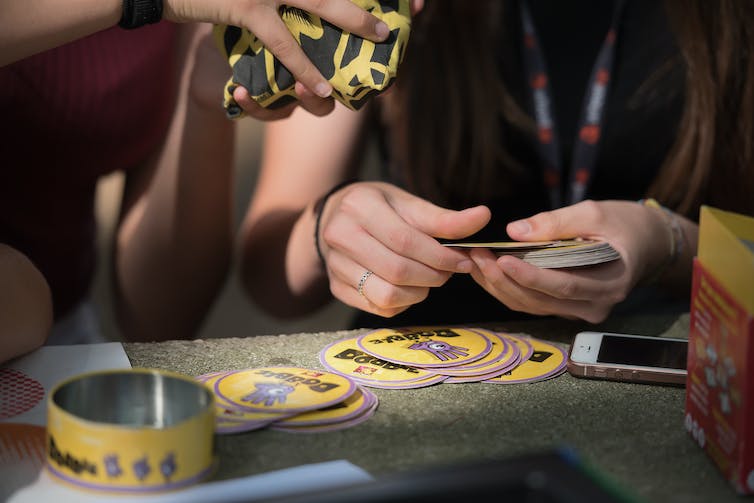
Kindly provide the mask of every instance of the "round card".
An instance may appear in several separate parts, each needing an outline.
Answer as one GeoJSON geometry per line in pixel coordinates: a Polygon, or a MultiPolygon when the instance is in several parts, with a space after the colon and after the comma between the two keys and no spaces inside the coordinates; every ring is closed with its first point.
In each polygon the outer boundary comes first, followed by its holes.
{"type": "Polygon", "coordinates": [[[455,366],[476,361],[487,355],[493,346],[491,342],[485,335],[463,328],[421,327],[381,329],[359,336],[357,342],[359,348],[371,355],[396,363],[433,369],[455,366]]]}
{"type": "Polygon", "coordinates": [[[379,403],[375,400],[371,407],[360,415],[347,420],[336,423],[320,425],[304,426],[291,426],[279,425],[275,423],[270,426],[271,429],[293,433],[318,433],[342,430],[355,426],[364,422],[373,416],[379,403]]]}
{"type": "Polygon", "coordinates": [[[419,381],[414,381],[406,383],[374,382],[376,381],[362,381],[356,380],[360,385],[373,388],[388,389],[413,389],[431,386],[443,382],[448,379],[448,376],[442,375],[434,375],[419,381]]]}
{"type": "Polygon", "coordinates": [[[246,432],[255,430],[265,428],[274,423],[269,421],[262,422],[258,421],[245,421],[217,420],[215,424],[215,432],[218,434],[229,434],[246,432]]]}
{"type": "Polygon", "coordinates": [[[518,365],[518,361],[513,361],[508,366],[486,374],[481,375],[459,376],[453,376],[444,381],[444,384],[451,384],[475,382],[479,382],[488,380],[494,378],[511,371],[513,369],[518,365]]]}
{"type": "Polygon", "coordinates": [[[354,379],[361,383],[367,382],[400,384],[421,381],[437,374],[428,370],[387,361],[368,354],[357,347],[357,336],[337,341],[327,346],[320,352],[319,359],[323,366],[333,372],[354,379]]]}
{"type": "Polygon", "coordinates": [[[341,402],[351,395],[356,389],[355,383],[346,377],[329,372],[293,367],[267,367],[250,369],[220,376],[214,385],[215,394],[228,408],[239,411],[297,413],[323,408],[341,402]]]}
{"type": "Polygon", "coordinates": [[[296,415],[276,422],[275,426],[290,426],[294,427],[324,425],[343,422],[363,414],[373,405],[377,398],[372,392],[358,386],[356,391],[352,395],[342,402],[325,408],[296,415]]]}
{"type": "Polygon", "coordinates": [[[565,370],[567,356],[565,350],[553,344],[537,339],[532,338],[528,341],[532,344],[534,350],[530,358],[526,361],[516,367],[509,373],[490,379],[483,381],[486,383],[507,384],[533,382],[544,380],[560,374],[565,370]]]}
{"type": "Polygon", "coordinates": [[[534,350],[533,345],[529,342],[530,338],[523,336],[515,336],[510,334],[504,333],[500,333],[498,334],[509,340],[513,342],[519,347],[521,355],[520,358],[520,363],[527,361],[531,356],[534,350]]]}
{"type": "Polygon", "coordinates": [[[215,371],[217,372],[212,372],[194,377],[197,381],[205,383],[211,378],[226,374],[226,373],[230,373],[230,371],[215,371]]]}
{"type": "MultiPolygon", "coordinates": [[[[230,404],[216,396],[215,407],[215,430],[217,434],[235,433],[249,431],[265,427],[271,423],[282,418],[288,417],[291,413],[280,413],[240,411],[229,408],[230,404]]],[[[195,377],[198,381],[202,382],[210,389],[214,392],[214,385],[219,378],[232,372],[215,372],[195,377]]]]}
{"type": "MultiPolygon", "coordinates": [[[[518,346],[514,343],[495,333],[478,329],[473,329],[489,337],[493,347],[488,355],[470,364],[444,368],[438,370],[441,374],[458,377],[477,376],[494,373],[499,376],[501,369],[510,369],[512,365],[518,363],[520,356],[520,351],[518,346]]],[[[450,380],[445,382],[462,382],[450,380]]]]}

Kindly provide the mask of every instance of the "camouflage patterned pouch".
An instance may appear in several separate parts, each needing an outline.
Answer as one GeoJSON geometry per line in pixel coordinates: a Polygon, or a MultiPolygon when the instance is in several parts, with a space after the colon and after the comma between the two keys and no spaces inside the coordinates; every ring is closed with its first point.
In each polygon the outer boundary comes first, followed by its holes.
{"type": "MultiPolygon", "coordinates": [[[[369,99],[388,88],[396,76],[398,67],[403,58],[411,27],[409,0],[351,0],[356,4],[364,8],[385,22],[392,32],[384,42],[375,43],[342,30],[328,22],[301,9],[285,6],[280,7],[281,17],[306,54],[333,87],[333,97],[351,109],[356,110],[363,106],[369,99]]],[[[264,47],[259,39],[248,30],[228,25],[217,25],[214,29],[215,41],[228,60],[234,73],[224,88],[224,106],[230,119],[243,116],[243,111],[232,97],[233,91],[239,84],[247,89],[254,100],[262,106],[272,109],[279,108],[297,99],[294,89],[295,81],[289,71],[264,47]]]]}

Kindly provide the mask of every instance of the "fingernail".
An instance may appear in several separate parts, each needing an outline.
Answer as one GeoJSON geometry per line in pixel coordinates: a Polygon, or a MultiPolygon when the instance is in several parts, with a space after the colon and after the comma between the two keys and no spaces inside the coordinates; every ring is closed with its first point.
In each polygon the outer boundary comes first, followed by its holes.
{"type": "Polygon", "coordinates": [[[375,32],[380,39],[386,39],[388,36],[390,32],[389,28],[386,23],[385,23],[381,21],[375,24],[375,32]]]}
{"type": "Polygon", "coordinates": [[[529,233],[531,231],[531,227],[529,223],[523,219],[519,221],[513,222],[510,224],[512,229],[515,233],[524,235],[529,233]]]}
{"type": "Polygon", "coordinates": [[[315,93],[319,96],[323,98],[329,97],[332,91],[332,87],[328,84],[323,82],[319,82],[315,87],[315,93]]]}
{"type": "Polygon", "coordinates": [[[461,261],[457,264],[457,272],[464,273],[470,273],[473,268],[473,262],[470,260],[466,259],[461,261]]]}

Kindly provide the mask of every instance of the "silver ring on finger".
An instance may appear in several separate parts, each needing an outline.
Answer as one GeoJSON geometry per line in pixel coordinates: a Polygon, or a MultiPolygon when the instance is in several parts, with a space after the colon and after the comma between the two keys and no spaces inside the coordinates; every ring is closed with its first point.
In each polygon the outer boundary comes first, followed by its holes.
{"type": "Polygon", "coordinates": [[[362,275],[358,283],[358,287],[357,288],[358,294],[366,299],[366,297],[364,291],[364,287],[367,280],[373,273],[372,271],[368,270],[366,270],[362,275]]]}

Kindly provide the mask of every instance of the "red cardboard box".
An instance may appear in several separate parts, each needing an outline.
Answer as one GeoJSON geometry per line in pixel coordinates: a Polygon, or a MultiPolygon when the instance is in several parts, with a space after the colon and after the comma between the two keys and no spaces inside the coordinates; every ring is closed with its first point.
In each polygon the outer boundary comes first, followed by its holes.
{"type": "Polygon", "coordinates": [[[698,253],[694,264],[691,305],[685,414],[685,426],[694,439],[708,454],[740,494],[754,494],[754,219],[704,206],[701,211],[698,253]]]}

